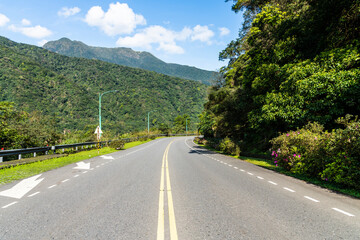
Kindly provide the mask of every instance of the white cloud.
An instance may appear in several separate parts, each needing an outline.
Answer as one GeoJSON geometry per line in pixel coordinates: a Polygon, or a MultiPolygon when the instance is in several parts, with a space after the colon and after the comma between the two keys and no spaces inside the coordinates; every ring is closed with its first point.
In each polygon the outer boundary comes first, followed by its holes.
{"type": "Polygon", "coordinates": [[[72,16],[80,12],[81,10],[80,8],[76,7],[71,8],[65,7],[64,7],[59,11],[58,12],[58,16],[61,16],[66,18],[70,16],[72,16]]]}
{"type": "Polygon", "coordinates": [[[208,26],[202,26],[198,25],[193,28],[193,32],[191,38],[192,41],[194,41],[198,40],[202,42],[206,42],[209,44],[211,44],[211,40],[210,39],[215,35],[214,32],[209,29],[208,26]]]}
{"type": "Polygon", "coordinates": [[[193,28],[185,27],[180,31],[178,32],[167,29],[161,26],[155,25],[156,26],[151,26],[141,30],[133,36],[121,37],[117,40],[117,45],[123,47],[140,48],[150,50],[156,45],[156,50],[163,51],[170,54],[182,54],[185,52],[183,48],[178,45],[178,42],[190,40],[191,41],[197,41],[206,42],[211,45],[211,39],[215,34],[206,26],[202,26],[198,25],[193,28]]]}
{"type": "Polygon", "coordinates": [[[229,34],[230,32],[230,30],[229,29],[225,27],[221,27],[220,29],[219,27],[220,35],[221,36],[225,36],[229,34]]]}
{"type": "Polygon", "coordinates": [[[49,41],[44,39],[38,42],[38,46],[42,47],[43,46],[49,41]]]}
{"type": "Polygon", "coordinates": [[[120,37],[117,42],[117,45],[127,47],[137,47],[144,48],[150,50],[153,44],[158,44],[157,50],[162,50],[168,53],[177,54],[181,54],[185,52],[181,47],[176,44],[175,40],[177,40],[177,36],[181,36],[179,34],[173,31],[167,29],[161,26],[151,26],[147,28],[142,30],[138,33],[131,37],[120,37]]]}
{"type": "Polygon", "coordinates": [[[27,26],[31,25],[31,22],[27,19],[22,19],[22,22],[21,22],[23,26],[27,26]]]}
{"type": "Polygon", "coordinates": [[[15,32],[19,32],[26,36],[33,38],[40,39],[51,35],[52,33],[51,31],[46,28],[39,25],[32,27],[18,27],[14,25],[10,25],[9,28],[10,30],[15,32]]]}
{"type": "Polygon", "coordinates": [[[9,21],[10,23],[10,19],[6,16],[0,13],[0,27],[5,26],[9,21]]]}
{"type": "Polygon", "coordinates": [[[122,4],[118,2],[114,4],[110,4],[107,12],[104,12],[100,6],[95,6],[91,8],[88,12],[86,16],[85,21],[89,25],[98,27],[108,35],[113,36],[123,34],[129,34],[133,32],[137,25],[146,25],[146,20],[142,15],[136,14],[134,12],[126,3],[122,4]]]}

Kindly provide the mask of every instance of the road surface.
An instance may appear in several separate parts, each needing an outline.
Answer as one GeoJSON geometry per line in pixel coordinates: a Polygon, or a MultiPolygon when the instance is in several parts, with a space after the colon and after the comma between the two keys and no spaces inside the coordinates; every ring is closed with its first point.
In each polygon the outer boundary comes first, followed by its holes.
{"type": "Polygon", "coordinates": [[[200,239],[214,239],[218,240],[245,239],[360,239],[360,200],[337,194],[289,177],[281,175],[251,164],[202,149],[194,144],[191,137],[177,137],[160,139],[126,150],[94,158],[44,173],[21,181],[17,181],[0,187],[0,239],[130,239],[173,239],[191,240],[200,239]]]}

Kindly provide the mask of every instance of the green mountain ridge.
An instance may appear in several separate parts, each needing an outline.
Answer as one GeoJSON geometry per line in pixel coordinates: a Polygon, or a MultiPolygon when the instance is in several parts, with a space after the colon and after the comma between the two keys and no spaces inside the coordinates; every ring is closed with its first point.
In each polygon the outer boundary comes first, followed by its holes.
{"type": "Polygon", "coordinates": [[[189,66],[177,64],[167,63],[157,58],[150,53],[145,51],[139,52],[133,50],[129,48],[125,48],[121,47],[117,48],[91,47],[79,41],[73,41],[67,38],[62,38],[56,41],[49,41],[42,47],[53,52],[72,57],[80,57],[90,59],[95,59],[126,66],[139,68],[185,79],[196,80],[208,85],[216,78],[218,73],[211,71],[204,70],[189,66]]]}
{"type": "Polygon", "coordinates": [[[60,130],[67,129],[73,130],[82,129],[88,125],[98,125],[98,106],[99,94],[109,90],[119,90],[119,92],[102,95],[102,124],[105,131],[109,130],[119,133],[142,130],[146,129],[147,111],[158,110],[150,114],[152,125],[156,125],[161,123],[170,124],[177,115],[189,114],[195,123],[198,116],[201,112],[206,98],[206,86],[196,81],[186,80],[140,69],[127,67],[98,60],[93,60],[63,56],[35,46],[17,43],[0,36],[0,101],[8,101],[15,102],[19,109],[29,112],[39,111],[46,115],[55,117],[56,122],[56,128],[60,130]]]}

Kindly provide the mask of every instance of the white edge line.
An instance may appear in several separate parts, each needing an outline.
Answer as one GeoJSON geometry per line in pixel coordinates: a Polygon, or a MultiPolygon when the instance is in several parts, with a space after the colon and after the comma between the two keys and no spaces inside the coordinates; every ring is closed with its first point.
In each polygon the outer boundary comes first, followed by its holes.
{"type": "Polygon", "coordinates": [[[16,201],[14,202],[13,202],[9,204],[2,207],[4,209],[9,207],[19,202],[16,201]]]}
{"type": "Polygon", "coordinates": [[[260,176],[257,176],[257,178],[263,180],[264,178],[260,176]]]}
{"type": "Polygon", "coordinates": [[[277,183],[270,181],[268,181],[269,183],[275,185],[279,185],[277,183]]]}
{"type": "Polygon", "coordinates": [[[56,187],[56,185],[53,185],[48,187],[50,189],[54,187],[56,187]]]}
{"type": "Polygon", "coordinates": [[[337,208],[331,208],[334,210],[341,213],[351,217],[352,217],[356,216],[352,214],[337,208]]]}
{"type": "Polygon", "coordinates": [[[32,197],[40,193],[41,192],[36,192],[32,194],[27,197],[32,197]]]}
{"type": "Polygon", "coordinates": [[[64,183],[70,180],[71,179],[66,179],[61,182],[64,183]]]}
{"type": "Polygon", "coordinates": [[[80,176],[78,174],[73,177],[76,178],[80,176]]]}
{"type": "Polygon", "coordinates": [[[283,189],[288,191],[290,192],[294,192],[296,191],[286,187],[283,187],[283,189]]]}
{"type": "Polygon", "coordinates": [[[315,199],[308,196],[305,196],[303,197],[314,202],[318,202],[317,203],[321,201],[315,199]]]}
{"type": "Polygon", "coordinates": [[[250,172],[246,172],[250,175],[254,175],[254,174],[250,172]]]}

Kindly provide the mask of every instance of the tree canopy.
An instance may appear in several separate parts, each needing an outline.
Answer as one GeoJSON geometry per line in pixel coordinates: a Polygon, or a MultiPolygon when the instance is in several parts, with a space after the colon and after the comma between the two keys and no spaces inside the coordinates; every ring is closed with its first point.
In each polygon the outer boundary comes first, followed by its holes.
{"type": "Polygon", "coordinates": [[[360,1],[310,0],[234,0],[233,8],[234,12],[243,12],[245,20],[238,38],[229,43],[228,47],[220,53],[219,59],[230,59],[229,64],[221,69],[225,83],[213,87],[208,98],[202,120],[202,126],[208,130],[212,130],[215,136],[223,137],[228,136],[241,142],[249,148],[256,148],[264,150],[269,146],[269,140],[278,135],[278,133],[304,126],[309,122],[317,121],[328,129],[336,127],[335,120],[347,114],[357,115],[360,111],[360,79],[359,75],[360,59],[360,44],[358,40],[360,33],[360,1]],[[204,116],[212,116],[210,120],[204,116]]]}

